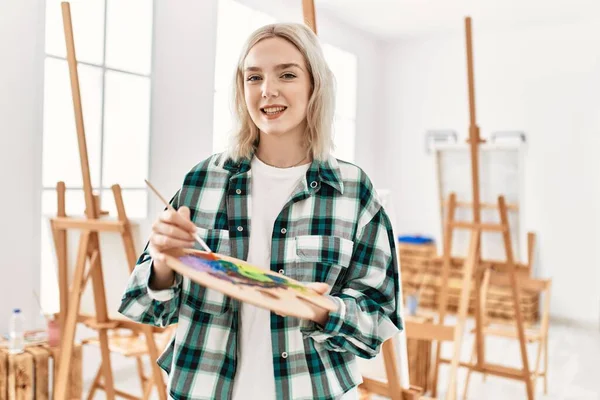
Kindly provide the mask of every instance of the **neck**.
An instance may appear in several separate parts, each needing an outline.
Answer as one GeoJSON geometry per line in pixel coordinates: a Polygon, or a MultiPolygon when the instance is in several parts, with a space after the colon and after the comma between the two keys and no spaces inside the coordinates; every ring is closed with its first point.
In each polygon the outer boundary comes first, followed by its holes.
{"type": "Polygon", "coordinates": [[[266,164],[279,168],[288,168],[304,164],[311,161],[310,155],[304,143],[295,138],[276,137],[261,133],[260,140],[256,153],[257,157],[266,164]]]}

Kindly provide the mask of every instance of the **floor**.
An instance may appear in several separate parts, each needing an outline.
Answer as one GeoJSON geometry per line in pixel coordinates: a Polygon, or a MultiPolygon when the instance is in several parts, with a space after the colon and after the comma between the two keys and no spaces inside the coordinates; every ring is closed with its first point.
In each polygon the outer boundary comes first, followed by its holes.
{"type": "MultiPolygon", "coordinates": [[[[550,329],[549,352],[549,371],[548,394],[544,395],[542,391],[543,386],[540,379],[536,391],[536,400],[600,400],[600,332],[583,328],[571,327],[559,324],[553,324],[550,329]]],[[[525,388],[523,383],[507,379],[489,376],[484,383],[480,374],[474,373],[471,378],[468,399],[485,400],[503,400],[526,399],[525,388]]],[[[520,358],[518,345],[516,341],[492,338],[487,340],[486,347],[488,361],[514,367],[520,367],[520,358]]],[[[141,394],[134,361],[114,356],[112,360],[116,386],[120,389],[136,394],[141,394]]],[[[86,397],[99,363],[99,353],[95,347],[85,347],[84,352],[84,393],[86,397]]],[[[449,367],[443,364],[440,368],[439,399],[444,397],[449,367]]],[[[472,337],[466,334],[462,354],[462,360],[469,360],[472,343],[472,337]]],[[[462,391],[466,374],[466,370],[460,369],[458,375],[459,398],[462,398],[462,391]]],[[[442,350],[444,357],[451,358],[452,344],[448,343],[442,350]]],[[[529,350],[530,364],[533,363],[535,349],[532,346],[529,350]]],[[[98,392],[94,398],[101,399],[105,397],[102,392],[98,392]]]]}

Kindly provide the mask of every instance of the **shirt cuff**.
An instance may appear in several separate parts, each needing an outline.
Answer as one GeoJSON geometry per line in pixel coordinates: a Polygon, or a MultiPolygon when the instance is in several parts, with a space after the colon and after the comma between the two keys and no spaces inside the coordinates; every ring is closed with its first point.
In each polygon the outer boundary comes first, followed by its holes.
{"type": "Polygon", "coordinates": [[[337,311],[330,312],[328,319],[324,327],[319,325],[313,321],[309,320],[301,320],[300,327],[301,332],[307,337],[311,337],[318,342],[322,342],[332,337],[337,336],[341,333],[346,314],[346,305],[340,298],[328,295],[325,297],[327,297],[337,305],[337,311]]]}
{"type": "Polygon", "coordinates": [[[331,312],[329,313],[329,317],[325,326],[323,330],[324,333],[332,335],[336,335],[340,333],[345,319],[346,313],[346,304],[339,298],[328,295],[327,297],[337,305],[337,311],[331,312]]]}
{"type": "Polygon", "coordinates": [[[152,276],[153,266],[153,262],[151,262],[147,270],[146,287],[148,295],[151,299],[161,302],[168,301],[172,299],[176,296],[176,292],[180,285],[182,280],[182,278],[179,274],[175,273],[175,277],[173,285],[165,289],[158,290],[154,290],[150,288],[150,281],[152,276]]]}

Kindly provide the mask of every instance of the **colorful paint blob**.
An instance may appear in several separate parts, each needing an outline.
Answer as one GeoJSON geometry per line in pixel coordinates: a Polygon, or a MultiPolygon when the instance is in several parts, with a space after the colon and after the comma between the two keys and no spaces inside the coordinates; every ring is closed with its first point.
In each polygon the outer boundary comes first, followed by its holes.
{"type": "Polygon", "coordinates": [[[268,274],[262,269],[243,263],[237,263],[226,260],[207,254],[188,254],[178,258],[181,262],[197,271],[207,273],[214,277],[221,279],[234,284],[259,287],[267,289],[275,288],[292,289],[307,293],[307,289],[303,286],[292,281],[282,276],[268,274]]]}

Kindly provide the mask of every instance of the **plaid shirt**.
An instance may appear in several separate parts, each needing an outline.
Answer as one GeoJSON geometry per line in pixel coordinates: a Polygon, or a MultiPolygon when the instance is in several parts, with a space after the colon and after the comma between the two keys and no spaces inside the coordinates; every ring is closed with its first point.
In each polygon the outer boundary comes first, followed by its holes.
{"type": "MultiPolygon", "coordinates": [[[[272,236],[270,269],[302,282],[326,282],[331,286],[330,297],[340,308],[331,314],[323,328],[311,321],[271,314],[271,333],[277,399],[336,399],[362,381],[355,357],[372,358],[378,353],[383,342],[403,328],[400,311],[398,267],[391,224],[366,174],[356,166],[331,158],[325,162],[314,161],[275,221],[272,236]]],[[[174,286],[160,291],[149,290],[148,284],[151,273],[151,259],[146,250],[140,257],[128,283],[119,311],[134,321],[161,326],[177,323],[176,334],[157,362],[169,375],[169,394],[175,399],[227,399],[231,397],[236,370],[239,321],[239,302],[211,289],[205,288],[177,275],[174,286]]],[[[192,220],[200,229],[200,234],[213,251],[246,260],[251,226],[250,160],[218,162],[221,155],[214,155],[199,164],[187,174],[182,187],[171,201],[175,209],[184,205],[190,207],[192,220]]]]}

